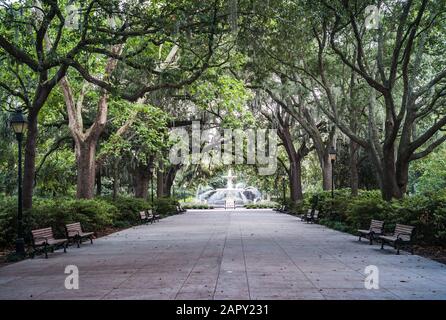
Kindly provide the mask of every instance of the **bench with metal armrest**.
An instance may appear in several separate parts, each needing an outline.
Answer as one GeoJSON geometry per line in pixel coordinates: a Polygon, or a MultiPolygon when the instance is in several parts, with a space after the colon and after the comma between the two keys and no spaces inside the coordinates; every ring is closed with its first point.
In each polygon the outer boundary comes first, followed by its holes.
{"type": "Polygon", "coordinates": [[[359,237],[358,241],[361,241],[361,238],[364,237],[369,239],[371,245],[373,244],[373,240],[376,240],[379,236],[383,234],[383,232],[384,222],[379,220],[373,220],[372,218],[369,229],[358,229],[359,237]]]}
{"type": "Polygon", "coordinates": [[[89,239],[91,243],[92,244],[93,244],[94,232],[84,232],[82,229],[80,222],[75,222],[77,223],[67,224],[65,227],[67,238],[68,240],[72,240],[76,242],[77,244],[78,249],[83,239],[89,239]]]}
{"type": "Polygon", "coordinates": [[[53,234],[52,227],[37,229],[31,231],[32,239],[32,243],[33,249],[32,258],[34,258],[36,252],[43,251],[45,254],[45,258],[48,258],[48,250],[54,253],[54,249],[58,247],[63,246],[65,254],[66,252],[66,248],[68,243],[68,239],[56,239],[53,234]]]}
{"type": "Polygon", "coordinates": [[[415,227],[408,225],[396,224],[395,229],[392,235],[382,235],[378,237],[382,241],[381,249],[384,249],[384,244],[389,244],[393,246],[397,250],[397,254],[399,254],[401,248],[405,246],[409,246],[413,255],[413,238],[415,227]]]}

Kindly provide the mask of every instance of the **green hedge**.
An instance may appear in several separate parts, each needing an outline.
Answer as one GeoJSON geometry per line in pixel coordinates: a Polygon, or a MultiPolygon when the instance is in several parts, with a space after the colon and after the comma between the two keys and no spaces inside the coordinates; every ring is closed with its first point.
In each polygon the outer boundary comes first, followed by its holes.
{"type": "MultiPolygon", "coordinates": [[[[64,225],[69,223],[80,222],[86,231],[97,231],[112,225],[118,215],[118,210],[115,206],[102,199],[90,200],[48,199],[35,199],[33,203],[33,210],[23,213],[25,240],[29,242],[30,231],[33,229],[51,226],[56,236],[60,237],[64,236],[64,225]]],[[[17,202],[16,198],[5,198],[0,200],[0,247],[5,247],[12,244],[16,236],[17,216],[17,202]]]]}
{"type": "MultiPolygon", "coordinates": [[[[119,197],[114,201],[108,197],[103,197],[90,200],[77,200],[62,198],[49,199],[35,198],[33,202],[33,209],[29,212],[24,212],[23,218],[25,237],[26,242],[30,243],[30,231],[34,229],[52,226],[55,236],[60,237],[65,236],[64,228],[65,224],[80,221],[85,231],[93,231],[97,232],[112,227],[126,228],[140,223],[139,215],[139,211],[152,208],[151,204],[145,200],[128,197],[119,197]]],[[[12,247],[17,233],[17,198],[13,197],[4,197],[0,196],[0,248],[12,247]]],[[[165,198],[161,198],[155,201],[155,209],[163,216],[176,213],[176,204],[178,203],[175,199],[165,198]]]]}
{"type": "MultiPolygon", "coordinates": [[[[396,223],[408,224],[416,227],[416,241],[420,244],[425,244],[446,245],[446,190],[442,192],[431,194],[408,196],[400,200],[394,200],[390,202],[383,201],[379,190],[365,191],[362,189],[356,197],[351,197],[349,188],[335,191],[334,200],[332,200],[330,191],[321,192],[317,194],[318,200],[314,208],[320,211],[320,223],[335,229],[348,232],[355,233],[358,228],[368,228],[371,219],[384,220],[386,232],[392,232],[396,223]]],[[[303,213],[311,207],[311,200],[315,194],[308,194],[303,201],[292,207],[293,214],[303,213]]]]}
{"type": "Polygon", "coordinates": [[[266,201],[263,202],[253,203],[245,205],[245,208],[250,209],[265,209],[276,208],[278,207],[278,203],[274,202],[266,201]]]}
{"type": "Polygon", "coordinates": [[[185,203],[181,205],[185,209],[193,209],[197,210],[204,209],[213,209],[214,207],[210,205],[206,204],[196,203],[185,203]]]}
{"type": "Polygon", "coordinates": [[[114,201],[111,196],[102,198],[117,208],[118,212],[115,218],[114,222],[114,226],[119,227],[127,227],[139,224],[140,222],[139,212],[144,210],[151,209],[152,207],[151,203],[143,199],[128,197],[119,196],[114,201]]]}
{"type": "Polygon", "coordinates": [[[161,198],[156,198],[154,202],[154,208],[158,214],[159,213],[162,216],[166,216],[171,215],[176,213],[176,206],[178,203],[175,199],[163,197],[161,198]]]}

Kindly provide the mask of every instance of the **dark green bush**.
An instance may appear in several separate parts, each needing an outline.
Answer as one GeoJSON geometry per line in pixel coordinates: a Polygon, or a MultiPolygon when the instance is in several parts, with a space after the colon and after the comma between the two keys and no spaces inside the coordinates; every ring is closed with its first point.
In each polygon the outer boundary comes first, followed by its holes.
{"type": "Polygon", "coordinates": [[[137,198],[120,196],[114,200],[110,197],[106,197],[103,199],[115,206],[117,208],[118,212],[114,220],[114,226],[121,228],[139,224],[140,222],[139,212],[144,210],[151,209],[151,203],[145,200],[137,198]]]}
{"type": "MultiPolygon", "coordinates": [[[[23,213],[23,217],[25,237],[25,241],[30,241],[30,231],[37,228],[52,227],[56,237],[61,237],[65,235],[64,225],[69,223],[80,222],[86,231],[98,231],[112,225],[118,213],[118,209],[113,205],[102,199],[88,200],[54,199],[35,199],[33,203],[33,209],[23,213]]],[[[17,216],[17,204],[15,198],[8,198],[0,200],[0,246],[5,247],[9,246],[13,243],[16,236],[17,216]]]]}
{"type": "Polygon", "coordinates": [[[331,197],[328,196],[330,192],[321,192],[317,208],[321,213],[321,224],[343,231],[355,233],[358,228],[368,228],[371,219],[381,220],[385,222],[385,231],[389,233],[393,231],[397,223],[416,226],[415,237],[416,242],[420,244],[425,244],[446,245],[446,191],[428,195],[421,195],[407,196],[402,199],[389,202],[383,201],[379,190],[367,191],[360,191],[358,197],[353,197],[349,195],[348,190],[340,190],[335,195],[335,200],[333,204],[333,210],[335,214],[331,214],[331,197]]]}
{"type": "Polygon", "coordinates": [[[354,228],[368,228],[370,224],[371,219],[374,219],[387,221],[393,217],[393,209],[390,203],[383,200],[379,191],[361,191],[357,197],[352,197],[346,201],[348,201],[348,205],[346,209],[346,222],[350,224],[354,228]]]}
{"type": "Polygon", "coordinates": [[[165,216],[171,215],[176,213],[176,206],[178,205],[178,201],[175,199],[166,197],[163,197],[155,199],[154,204],[155,209],[160,215],[165,216]]]}

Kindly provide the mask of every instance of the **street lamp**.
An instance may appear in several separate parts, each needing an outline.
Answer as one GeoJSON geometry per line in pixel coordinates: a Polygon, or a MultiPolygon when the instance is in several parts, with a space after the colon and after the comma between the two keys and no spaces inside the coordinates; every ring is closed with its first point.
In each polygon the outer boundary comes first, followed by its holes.
{"type": "Polygon", "coordinates": [[[337,156],[336,150],[333,145],[332,147],[331,145],[329,152],[329,159],[331,163],[331,172],[332,188],[331,186],[332,199],[334,199],[334,166],[336,159],[336,154],[337,156]]]}
{"type": "Polygon", "coordinates": [[[18,204],[17,227],[16,252],[17,255],[25,256],[25,248],[23,230],[23,212],[22,189],[22,145],[23,135],[27,129],[28,123],[27,119],[24,116],[21,109],[19,109],[13,113],[10,119],[10,125],[15,133],[18,143],[18,204]]]}

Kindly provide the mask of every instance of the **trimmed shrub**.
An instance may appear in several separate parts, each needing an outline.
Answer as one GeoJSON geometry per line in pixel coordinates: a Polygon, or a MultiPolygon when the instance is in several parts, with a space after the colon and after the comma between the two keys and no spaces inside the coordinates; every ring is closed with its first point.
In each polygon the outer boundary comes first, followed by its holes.
{"type": "MultiPolygon", "coordinates": [[[[114,219],[118,213],[118,209],[113,205],[102,199],[86,200],[56,199],[35,199],[33,203],[33,210],[23,212],[23,218],[25,237],[25,241],[30,242],[30,231],[37,228],[52,227],[56,237],[65,237],[64,225],[69,223],[80,222],[86,231],[97,231],[113,224],[114,219]]],[[[16,198],[8,198],[1,200],[0,211],[0,247],[6,247],[12,245],[16,236],[17,230],[17,207],[16,198]]]]}
{"type": "Polygon", "coordinates": [[[214,207],[210,205],[201,203],[185,203],[181,206],[185,209],[195,209],[193,210],[200,209],[213,209],[214,207]]]}
{"type": "Polygon", "coordinates": [[[328,197],[329,192],[321,192],[317,208],[321,213],[321,218],[320,223],[339,230],[354,233],[360,228],[368,228],[371,219],[381,220],[385,222],[385,232],[393,232],[396,223],[412,225],[416,227],[415,236],[415,241],[420,244],[446,245],[446,191],[438,193],[432,194],[408,196],[399,200],[393,200],[389,202],[384,201],[379,190],[367,191],[360,191],[357,197],[350,196],[344,189],[335,194],[335,200],[333,203],[333,213],[331,213],[331,197],[328,197]]]}
{"type": "Polygon", "coordinates": [[[165,216],[171,215],[176,213],[176,206],[179,202],[175,199],[166,197],[163,197],[155,199],[154,203],[154,207],[155,209],[160,215],[165,216]]]}
{"type": "Polygon", "coordinates": [[[136,225],[140,223],[140,219],[139,214],[140,211],[147,210],[152,208],[151,203],[143,199],[136,198],[130,197],[125,197],[121,196],[117,197],[115,201],[110,197],[106,197],[103,199],[115,206],[117,208],[118,212],[114,220],[114,226],[121,228],[136,225]]]}
{"type": "Polygon", "coordinates": [[[248,209],[269,209],[276,208],[278,207],[278,203],[269,201],[261,201],[261,202],[246,204],[244,207],[248,209]]]}

